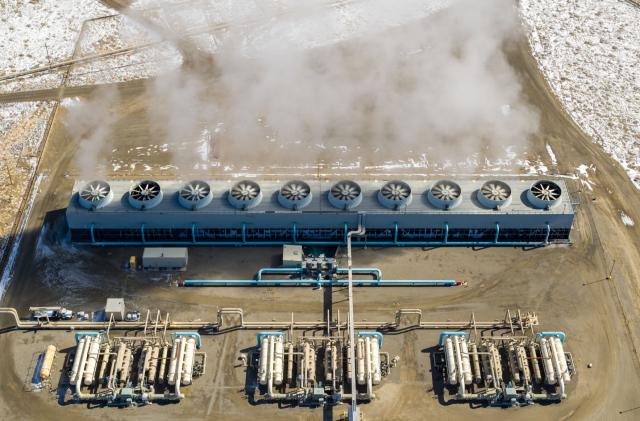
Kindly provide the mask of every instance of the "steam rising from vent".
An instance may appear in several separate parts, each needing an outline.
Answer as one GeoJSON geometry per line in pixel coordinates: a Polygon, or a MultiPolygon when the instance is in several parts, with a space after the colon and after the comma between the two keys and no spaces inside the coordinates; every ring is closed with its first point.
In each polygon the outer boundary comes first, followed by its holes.
{"type": "Polygon", "coordinates": [[[109,145],[112,129],[117,117],[115,107],[119,99],[118,90],[112,87],[99,87],[88,99],[73,103],[69,108],[63,120],[66,128],[72,138],[78,145],[74,158],[75,163],[82,178],[91,178],[97,175],[102,175],[98,164],[105,164],[99,159],[109,145]]]}
{"type": "MultiPolygon", "coordinates": [[[[291,1],[262,1],[254,8],[233,1],[227,9],[205,1],[181,3],[179,7],[159,3],[159,11],[185,61],[180,69],[154,78],[148,90],[149,120],[155,143],[170,143],[175,165],[184,170],[194,170],[194,162],[213,160],[233,168],[305,167],[319,163],[356,162],[358,166],[385,165],[399,161],[426,160],[433,162],[463,161],[473,153],[490,159],[506,157],[508,146],[515,154],[525,149],[529,137],[537,131],[539,117],[522,96],[520,81],[504,55],[505,46],[517,36],[520,24],[512,0],[470,0],[434,2],[450,6],[434,13],[439,6],[430,6],[428,1],[402,0],[343,1],[339,6],[323,0],[291,1]],[[212,134],[205,158],[194,147],[183,147],[200,143],[203,132],[212,134]],[[199,31],[201,35],[184,37],[199,31]],[[214,30],[225,24],[224,31],[214,30]]],[[[81,148],[93,151],[104,139],[111,121],[99,119],[89,132],[75,119],[78,133],[96,133],[95,138],[86,134],[77,136],[86,140],[81,148]]],[[[107,107],[114,98],[106,94],[103,101],[88,101],[84,107],[107,107]]]]}

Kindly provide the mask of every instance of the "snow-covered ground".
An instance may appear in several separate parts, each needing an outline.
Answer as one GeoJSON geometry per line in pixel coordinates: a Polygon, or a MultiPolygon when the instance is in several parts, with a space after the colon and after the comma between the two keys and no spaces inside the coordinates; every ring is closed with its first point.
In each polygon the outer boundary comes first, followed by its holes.
{"type": "MultiPolygon", "coordinates": [[[[42,0],[31,2],[10,0],[0,2],[0,57],[0,74],[10,74],[58,62],[71,58],[84,21],[97,17],[116,13],[111,9],[105,7],[98,1],[86,0],[76,1],[42,0]]],[[[4,92],[29,89],[57,87],[62,79],[62,72],[52,72],[38,76],[0,84],[0,91],[4,92]]]]}
{"type": "Polygon", "coordinates": [[[53,102],[26,102],[11,104],[0,104],[0,225],[0,257],[6,246],[7,236],[10,232],[14,222],[15,216],[22,202],[28,184],[34,175],[37,157],[49,117],[53,109],[53,102]]]}
{"type": "Polygon", "coordinates": [[[528,34],[533,53],[550,85],[563,105],[583,131],[624,167],[636,186],[640,188],[640,8],[621,0],[520,0],[521,15],[529,30],[528,34]]]}

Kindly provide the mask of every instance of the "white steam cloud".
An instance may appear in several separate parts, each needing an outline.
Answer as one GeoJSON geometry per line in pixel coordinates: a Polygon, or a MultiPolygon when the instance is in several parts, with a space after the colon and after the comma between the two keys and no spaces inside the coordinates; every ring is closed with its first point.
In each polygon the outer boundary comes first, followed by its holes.
{"type": "MultiPolygon", "coordinates": [[[[149,123],[162,142],[178,145],[197,141],[203,131],[213,134],[212,157],[225,166],[246,167],[312,165],[319,162],[359,162],[363,165],[379,165],[396,160],[425,159],[430,161],[459,160],[476,153],[491,158],[505,157],[507,147],[521,152],[538,127],[538,114],[523,97],[520,82],[504,53],[505,45],[519,36],[519,21],[513,0],[458,1],[430,16],[407,19],[408,6],[396,1],[346,2],[331,8],[325,1],[307,0],[294,3],[295,13],[283,14],[283,1],[261,2],[259,9],[231,8],[222,32],[212,32],[205,37],[216,41],[203,49],[201,36],[186,39],[182,35],[194,33],[194,25],[188,16],[199,16],[199,27],[220,28],[220,21],[210,17],[215,7],[207,2],[181,3],[181,13],[166,5],[164,16],[176,38],[176,45],[186,54],[183,67],[155,78],[149,89],[149,123]],[[361,15],[356,30],[349,32],[350,25],[335,23],[348,11],[349,3],[360,4],[361,15]]],[[[175,165],[190,170],[197,158],[195,149],[181,148],[174,155],[175,165]]],[[[415,8],[416,1],[406,1],[415,8]]]]}

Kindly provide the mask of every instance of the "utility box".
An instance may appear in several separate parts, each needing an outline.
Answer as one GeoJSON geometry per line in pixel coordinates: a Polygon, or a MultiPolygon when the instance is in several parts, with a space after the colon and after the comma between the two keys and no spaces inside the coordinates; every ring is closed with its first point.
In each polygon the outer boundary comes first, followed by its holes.
{"type": "Polygon", "coordinates": [[[142,257],[142,266],[143,270],[162,270],[181,271],[186,270],[188,259],[188,248],[154,247],[152,248],[145,248],[142,257]]]}
{"type": "Polygon", "coordinates": [[[283,245],[282,265],[283,267],[298,268],[302,266],[303,254],[302,245],[283,245]]]}
{"type": "Polygon", "coordinates": [[[108,298],[106,302],[105,309],[105,319],[110,320],[112,315],[114,320],[119,321],[124,320],[125,316],[125,304],[123,298],[108,298]]]}

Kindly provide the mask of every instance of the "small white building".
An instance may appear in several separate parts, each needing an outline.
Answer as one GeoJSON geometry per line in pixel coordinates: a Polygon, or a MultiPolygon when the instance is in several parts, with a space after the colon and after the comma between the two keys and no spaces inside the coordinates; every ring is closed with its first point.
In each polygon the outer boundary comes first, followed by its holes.
{"type": "Polygon", "coordinates": [[[301,267],[303,258],[303,250],[301,245],[290,245],[288,244],[283,246],[283,253],[282,257],[283,261],[282,266],[294,268],[301,267]]]}
{"type": "Polygon", "coordinates": [[[106,302],[105,309],[105,319],[109,321],[112,315],[113,319],[117,321],[122,321],[125,317],[125,304],[123,298],[108,298],[106,302]]]}
{"type": "Polygon", "coordinates": [[[143,270],[169,270],[171,271],[186,270],[188,259],[188,249],[184,247],[152,247],[150,248],[145,248],[143,253],[142,262],[143,270]]]}

